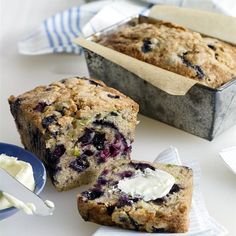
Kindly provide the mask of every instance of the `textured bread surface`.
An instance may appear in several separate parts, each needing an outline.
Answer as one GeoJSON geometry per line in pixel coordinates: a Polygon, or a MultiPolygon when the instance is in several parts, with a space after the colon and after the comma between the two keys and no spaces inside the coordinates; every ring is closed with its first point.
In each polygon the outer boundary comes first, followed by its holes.
{"type": "Polygon", "coordinates": [[[94,39],[98,43],[135,58],[162,68],[176,73],[196,80],[202,84],[213,88],[217,88],[236,77],[236,47],[217,39],[205,36],[187,29],[181,26],[170,23],[156,20],[158,21],[150,23],[138,23],[137,21],[133,21],[129,24],[122,26],[115,31],[106,35],[102,35],[94,39]]]}
{"type": "Polygon", "coordinates": [[[113,162],[121,162],[130,158],[131,144],[134,138],[134,132],[137,120],[138,105],[132,100],[116,90],[106,86],[103,82],[91,79],[77,77],[62,80],[51,84],[47,86],[40,86],[17,97],[13,96],[9,98],[10,109],[16,123],[24,147],[34,153],[43,160],[51,177],[53,183],[58,190],[65,190],[85,184],[89,183],[94,180],[103,168],[113,162]]]}
{"type": "Polygon", "coordinates": [[[145,162],[132,161],[116,165],[112,165],[104,169],[93,185],[87,190],[78,195],[78,208],[81,215],[85,221],[91,221],[102,225],[117,226],[128,229],[140,231],[169,233],[180,233],[188,231],[189,219],[189,213],[191,204],[192,192],[192,170],[188,167],[160,164],[153,164],[145,162]],[[118,189],[117,186],[119,180],[126,178],[132,178],[136,170],[144,171],[146,168],[163,170],[169,173],[175,177],[175,183],[169,193],[164,197],[149,201],[145,201],[141,198],[137,197],[133,198],[118,189]]]}

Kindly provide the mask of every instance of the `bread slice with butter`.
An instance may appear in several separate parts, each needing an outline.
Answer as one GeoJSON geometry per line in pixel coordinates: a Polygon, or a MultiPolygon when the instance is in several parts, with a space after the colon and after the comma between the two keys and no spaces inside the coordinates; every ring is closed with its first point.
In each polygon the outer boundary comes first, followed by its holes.
{"type": "Polygon", "coordinates": [[[78,208],[81,215],[85,221],[91,221],[102,225],[117,226],[128,229],[140,231],[169,233],[182,233],[188,231],[190,206],[191,206],[193,180],[192,177],[193,174],[191,169],[187,167],[165,164],[153,164],[146,162],[132,161],[120,164],[119,166],[113,165],[108,168],[104,169],[94,184],[87,190],[78,195],[78,208]],[[157,174],[157,187],[153,186],[153,182],[148,185],[148,173],[157,174]],[[121,188],[125,181],[129,182],[131,179],[134,183],[132,184],[126,188],[121,188]],[[146,180],[143,182],[135,181],[141,176],[146,180]],[[146,182],[146,189],[141,187],[146,182]],[[158,192],[158,186],[163,190],[158,192]],[[165,172],[165,176],[162,181],[162,177],[165,172]],[[159,182],[163,182],[161,186],[159,182]],[[166,182],[170,183],[166,185],[166,182]],[[154,191],[155,187],[157,191],[154,191]]]}

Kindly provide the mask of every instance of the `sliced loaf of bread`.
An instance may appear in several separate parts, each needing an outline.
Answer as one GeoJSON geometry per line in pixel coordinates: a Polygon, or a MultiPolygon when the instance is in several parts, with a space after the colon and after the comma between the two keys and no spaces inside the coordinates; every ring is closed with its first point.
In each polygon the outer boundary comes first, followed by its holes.
{"type": "Polygon", "coordinates": [[[36,154],[45,164],[53,183],[58,190],[65,190],[85,184],[91,183],[105,166],[109,165],[113,162],[121,162],[130,158],[131,144],[134,138],[134,133],[137,121],[138,105],[132,100],[116,90],[106,86],[103,82],[83,77],[75,77],[55,82],[47,86],[41,86],[16,97],[12,95],[9,99],[10,109],[21,137],[21,140],[25,148],[36,154]]]}

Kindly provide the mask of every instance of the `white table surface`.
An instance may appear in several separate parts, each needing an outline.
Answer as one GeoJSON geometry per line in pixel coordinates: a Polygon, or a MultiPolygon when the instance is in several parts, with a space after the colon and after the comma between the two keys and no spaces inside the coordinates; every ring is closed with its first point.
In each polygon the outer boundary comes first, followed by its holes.
{"type": "MultiPolygon", "coordinates": [[[[47,84],[53,81],[73,75],[88,75],[84,58],[72,55],[47,55],[34,57],[18,55],[16,41],[27,31],[34,28],[45,18],[58,11],[74,5],[78,4],[78,0],[42,0],[38,1],[26,0],[17,1],[11,0],[1,0],[0,45],[0,71],[1,75],[0,108],[0,141],[10,143],[22,146],[12,117],[10,113],[7,98],[12,94],[17,95],[38,85],[43,84],[47,84]]],[[[132,156],[135,159],[153,160],[157,154],[170,145],[174,145],[178,148],[183,161],[198,160],[202,169],[202,175],[201,184],[207,207],[212,216],[229,230],[229,235],[236,236],[236,176],[227,169],[218,155],[219,151],[224,148],[236,145],[236,126],[235,126],[211,142],[205,140],[186,133],[182,131],[143,116],[139,116],[140,122],[137,128],[136,137],[134,144],[132,156]]],[[[42,198],[54,201],[56,205],[56,210],[54,215],[49,217],[43,217],[27,216],[20,212],[4,221],[0,222],[0,236],[24,235],[45,236],[49,235],[64,236],[85,236],[92,235],[98,227],[95,223],[85,223],[81,218],[77,211],[76,204],[76,195],[81,189],[76,189],[66,192],[58,193],[48,180],[46,186],[41,195],[42,198]]]]}

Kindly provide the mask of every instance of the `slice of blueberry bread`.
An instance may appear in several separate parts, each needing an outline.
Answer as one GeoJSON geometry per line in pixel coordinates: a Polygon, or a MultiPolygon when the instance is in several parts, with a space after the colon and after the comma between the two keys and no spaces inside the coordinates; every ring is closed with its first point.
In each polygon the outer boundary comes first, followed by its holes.
{"type": "Polygon", "coordinates": [[[188,231],[189,216],[192,194],[192,171],[190,168],[181,166],[160,164],[152,164],[145,162],[131,161],[117,165],[113,165],[104,169],[92,187],[78,195],[78,208],[80,213],[84,220],[94,222],[102,225],[115,226],[140,231],[169,233],[180,233],[188,231]]]}
{"type": "Polygon", "coordinates": [[[134,133],[137,120],[138,105],[132,100],[114,89],[108,87],[102,82],[91,79],[77,77],[63,80],[51,84],[47,86],[40,86],[17,97],[11,96],[9,101],[11,112],[14,117],[22,142],[26,149],[30,150],[43,160],[51,177],[53,183],[58,190],[66,190],[78,186],[89,183],[94,180],[104,166],[109,165],[112,161],[121,162],[130,158],[131,144],[134,138],[134,133]]]}

